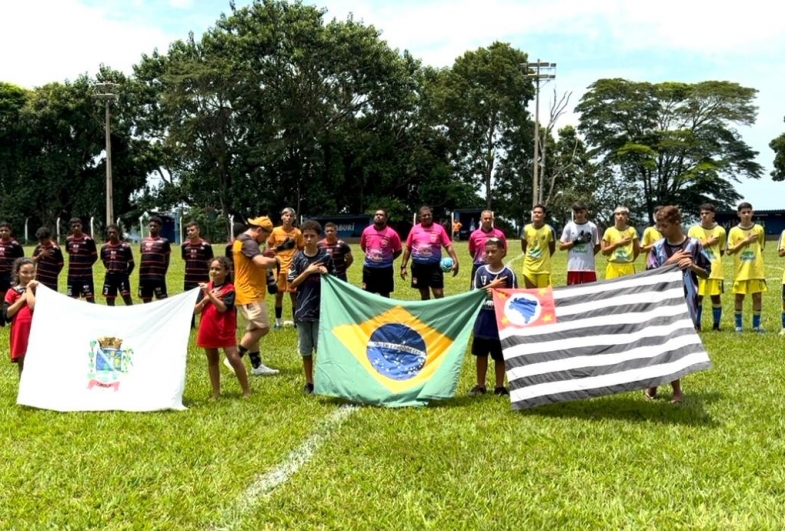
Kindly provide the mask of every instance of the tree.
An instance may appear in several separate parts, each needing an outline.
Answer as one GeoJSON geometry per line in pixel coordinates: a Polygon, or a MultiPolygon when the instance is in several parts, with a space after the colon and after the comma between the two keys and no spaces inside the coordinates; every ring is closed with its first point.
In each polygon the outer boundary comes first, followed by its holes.
{"type": "Polygon", "coordinates": [[[785,181],[785,132],[770,142],[769,146],[775,153],[775,158],[773,163],[774,168],[771,174],[774,181],[785,181]]]}
{"type": "Polygon", "coordinates": [[[656,204],[675,204],[689,211],[702,202],[712,201],[720,208],[730,208],[740,197],[733,185],[742,178],[760,178],[763,168],[753,160],[757,154],[742,139],[734,127],[754,124],[757,109],[752,103],[757,91],[731,82],[709,81],[693,84],[667,82],[658,84],[633,82],[621,79],[602,79],[591,85],[575,110],[581,115],[578,130],[583,133],[594,157],[613,172],[614,178],[630,187],[639,189],[643,212],[649,219],[656,204]]]}

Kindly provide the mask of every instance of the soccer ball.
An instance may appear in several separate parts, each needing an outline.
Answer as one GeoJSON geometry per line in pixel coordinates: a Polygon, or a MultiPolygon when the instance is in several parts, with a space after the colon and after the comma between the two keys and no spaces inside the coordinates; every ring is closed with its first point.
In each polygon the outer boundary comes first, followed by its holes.
{"type": "Polygon", "coordinates": [[[446,257],[441,260],[440,265],[442,271],[447,272],[451,270],[454,264],[452,259],[448,257],[446,257]]]}

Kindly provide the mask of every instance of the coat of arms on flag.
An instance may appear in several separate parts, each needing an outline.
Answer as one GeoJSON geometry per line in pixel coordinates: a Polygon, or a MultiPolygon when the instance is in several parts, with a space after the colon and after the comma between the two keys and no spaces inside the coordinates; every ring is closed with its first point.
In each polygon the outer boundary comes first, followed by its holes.
{"type": "Polygon", "coordinates": [[[519,409],[552,403],[588,398],[663,385],[690,373],[711,367],[711,362],[695,329],[685,301],[682,272],[675,265],[612,280],[545,290],[500,290],[495,295],[494,302],[513,408],[519,409]]]}
{"type": "Polygon", "coordinates": [[[117,391],[120,385],[120,379],[128,373],[133,364],[132,362],[133,350],[129,348],[123,349],[123,338],[109,337],[104,336],[90,342],[90,349],[88,355],[88,390],[96,386],[103,388],[111,388],[117,391]]]}

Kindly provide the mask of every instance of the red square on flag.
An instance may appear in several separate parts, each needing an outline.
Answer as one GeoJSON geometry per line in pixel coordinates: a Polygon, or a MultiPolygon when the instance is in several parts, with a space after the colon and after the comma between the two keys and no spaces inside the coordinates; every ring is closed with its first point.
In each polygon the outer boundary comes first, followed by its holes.
{"type": "Polygon", "coordinates": [[[499,330],[511,327],[520,328],[552,324],[556,323],[555,306],[552,287],[533,289],[499,289],[493,291],[495,313],[499,330]]]}

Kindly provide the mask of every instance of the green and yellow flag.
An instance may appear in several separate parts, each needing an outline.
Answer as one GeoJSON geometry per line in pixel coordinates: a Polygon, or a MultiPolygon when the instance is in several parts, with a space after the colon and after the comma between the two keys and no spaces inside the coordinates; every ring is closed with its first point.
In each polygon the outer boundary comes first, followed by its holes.
{"type": "Polygon", "coordinates": [[[450,398],[454,395],[468,341],[477,314],[485,299],[484,289],[436,300],[424,301],[401,301],[370,294],[328,275],[322,278],[320,321],[315,373],[315,393],[360,402],[394,407],[425,405],[428,401],[450,398]]]}

